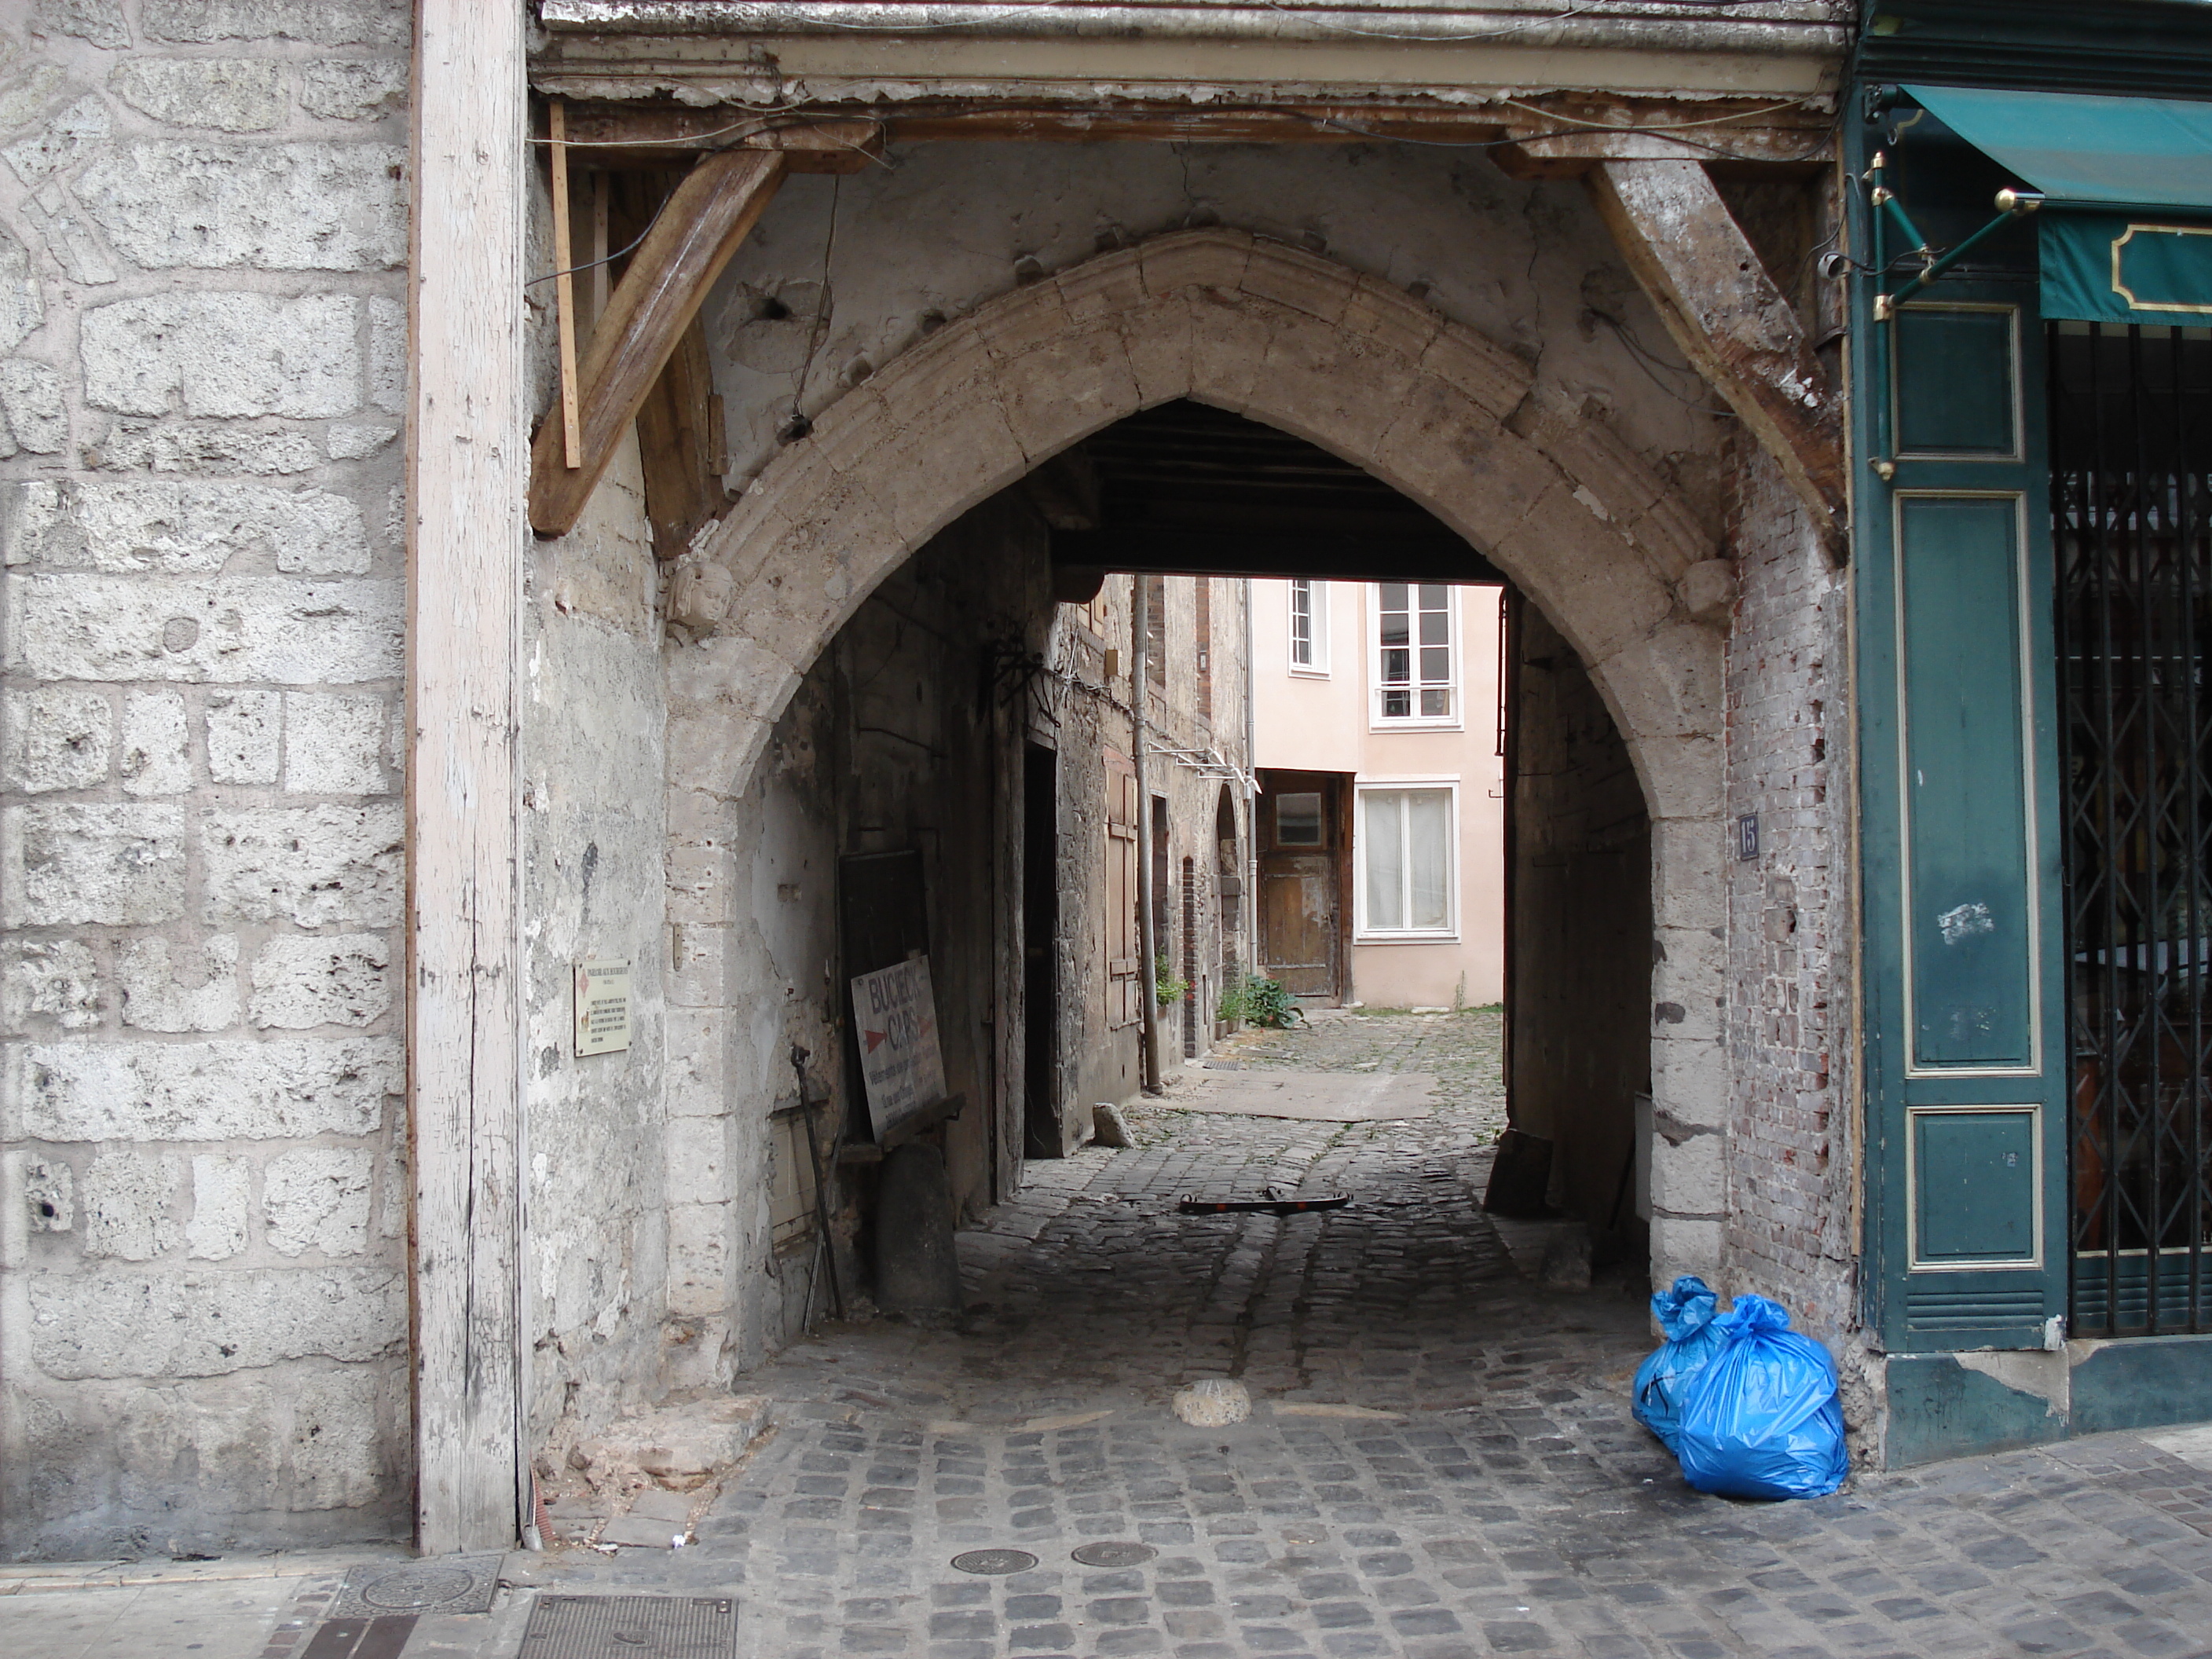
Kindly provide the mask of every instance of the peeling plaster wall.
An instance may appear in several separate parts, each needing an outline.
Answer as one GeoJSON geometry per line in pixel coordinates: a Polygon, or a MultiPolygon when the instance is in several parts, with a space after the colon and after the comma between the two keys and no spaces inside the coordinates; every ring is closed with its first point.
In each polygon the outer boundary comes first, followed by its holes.
{"type": "Polygon", "coordinates": [[[532,1343],[529,1414],[534,1445],[554,1435],[563,1412],[595,1424],[663,1390],[662,1357],[708,1340],[702,1315],[671,1292],[671,1234],[692,1204],[723,1205],[729,1161],[723,1124],[685,1115],[669,1082],[669,959],[665,926],[666,829],[658,568],[647,538],[635,436],[627,438],[574,532],[533,544],[525,592],[526,714],[522,731],[526,939],[529,952],[526,1328],[532,1343]],[[629,962],[634,1031],[629,1050],[578,1057],[574,1041],[572,969],[584,959],[629,962]]]}
{"type": "Polygon", "coordinates": [[[1567,406],[1602,409],[1623,440],[1682,489],[1682,502],[1710,535],[1719,526],[1721,450],[1728,424],[1692,410],[1711,401],[1674,352],[1577,183],[1516,183],[1475,152],[1366,145],[1280,147],[1200,144],[992,143],[896,145],[886,166],[846,176],[788,179],[702,310],[726,416],[732,485],[744,483],[776,452],[775,433],[796,402],[810,416],[940,325],[989,297],[1117,246],[1192,225],[1226,224],[1289,242],[1420,293],[1427,302],[1528,359],[1567,406]]]}
{"type": "Polygon", "coordinates": [[[0,18],[0,906],[5,1177],[0,1211],[0,1554],[52,1557],[347,1542],[404,1533],[410,1488],[399,977],[403,876],[398,417],[404,404],[405,98],[410,9],[399,0],[304,6],[284,0],[40,0],[0,18]]]}

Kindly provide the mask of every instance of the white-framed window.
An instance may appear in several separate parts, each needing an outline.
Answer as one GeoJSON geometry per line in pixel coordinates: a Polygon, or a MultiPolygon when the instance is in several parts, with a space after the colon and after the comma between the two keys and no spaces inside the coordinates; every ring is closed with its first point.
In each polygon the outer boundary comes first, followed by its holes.
{"type": "Polygon", "coordinates": [[[1445,583],[1383,583],[1371,586],[1374,617],[1370,653],[1373,724],[1378,727],[1426,726],[1455,728],[1461,725],[1455,588],[1445,583]]]}
{"type": "Polygon", "coordinates": [[[1358,935],[1366,939],[1448,940],[1456,936],[1457,787],[1453,781],[1358,786],[1354,847],[1358,935]]]}
{"type": "Polygon", "coordinates": [[[1289,628],[1288,656],[1289,672],[1295,675],[1327,677],[1330,671],[1328,623],[1328,582],[1311,579],[1292,579],[1288,581],[1289,628]]]}

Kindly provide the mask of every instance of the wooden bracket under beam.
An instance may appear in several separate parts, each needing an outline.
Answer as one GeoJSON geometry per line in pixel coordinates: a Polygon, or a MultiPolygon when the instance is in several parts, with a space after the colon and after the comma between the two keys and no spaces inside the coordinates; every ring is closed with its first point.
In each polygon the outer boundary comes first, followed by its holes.
{"type": "Polygon", "coordinates": [[[856,173],[881,161],[884,134],[883,125],[874,120],[799,115],[750,117],[725,105],[700,109],[662,104],[638,105],[570,101],[567,107],[567,137],[594,162],[604,165],[660,164],[732,148],[784,153],[792,173],[856,173]]]}
{"type": "Polygon", "coordinates": [[[625,430],[636,416],[711,287],[767,206],[787,169],[781,152],[741,149],[710,154],[691,169],[664,206],[599,319],[580,376],[582,465],[565,466],[561,421],[550,418],[541,425],[533,444],[529,505],[532,526],[542,536],[562,536],[574,526],[625,430]]]}
{"type": "Polygon", "coordinates": [[[1795,313],[1773,283],[1701,163],[1686,161],[1609,161],[1588,173],[1587,186],[1626,259],[1658,311],[1674,341],[1778,463],[1832,555],[1840,547],[1846,512],[1840,407],[1795,313]]]}

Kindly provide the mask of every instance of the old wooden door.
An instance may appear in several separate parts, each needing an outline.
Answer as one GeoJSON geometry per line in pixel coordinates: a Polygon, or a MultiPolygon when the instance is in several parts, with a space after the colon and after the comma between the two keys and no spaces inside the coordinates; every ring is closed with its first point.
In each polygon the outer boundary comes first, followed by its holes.
{"type": "Polygon", "coordinates": [[[1337,774],[1270,773],[1260,799],[1260,900],[1263,970],[1297,996],[1335,1002],[1341,996],[1345,836],[1340,822],[1344,793],[1337,774]]]}

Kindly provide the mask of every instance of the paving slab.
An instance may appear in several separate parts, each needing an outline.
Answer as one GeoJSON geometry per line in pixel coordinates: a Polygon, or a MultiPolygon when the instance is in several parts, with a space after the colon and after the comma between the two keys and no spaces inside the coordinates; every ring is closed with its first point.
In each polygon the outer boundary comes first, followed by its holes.
{"type": "Polygon", "coordinates": [[[1176,1110],[1336,1122],[1395,1121],[1433,1116],[1431,1097],[1441,1081],[1435,1074],[1366,1073],[1287,1073],[1242,1070],[1233,1073],[1188,1072],[1161,1105],[1176,1110]]]}

